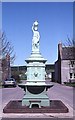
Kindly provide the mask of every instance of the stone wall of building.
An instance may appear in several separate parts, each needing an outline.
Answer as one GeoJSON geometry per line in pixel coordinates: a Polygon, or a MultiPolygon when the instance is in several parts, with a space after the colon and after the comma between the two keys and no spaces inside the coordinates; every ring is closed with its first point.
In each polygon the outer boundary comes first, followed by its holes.
{"type": "Polygon", "coordinates": [[[55,63],[55,82],[61,83],[61,61],[59,60],[58,59],[55,63]]]}
{"type": "Polygon", "coordinates": [[[70,75],[69,74],[69,60],[61,60],[61,83],[63,84],[65,82],[69,82],[70,75]]]}
{"type": "Polygon", "coordinates": [[[56,61],[55,64],[55,82],[58,82],[58,61],[56,61]]]}

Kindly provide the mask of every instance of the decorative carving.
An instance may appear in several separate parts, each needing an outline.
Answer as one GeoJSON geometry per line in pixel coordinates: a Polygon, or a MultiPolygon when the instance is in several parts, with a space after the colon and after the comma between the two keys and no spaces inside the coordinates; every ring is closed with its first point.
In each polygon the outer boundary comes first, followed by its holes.
{"type": "Polygon", "coordinates": [[[38,73],[34,73],[34,76],[37,77],[38,75],[38,73]]]}

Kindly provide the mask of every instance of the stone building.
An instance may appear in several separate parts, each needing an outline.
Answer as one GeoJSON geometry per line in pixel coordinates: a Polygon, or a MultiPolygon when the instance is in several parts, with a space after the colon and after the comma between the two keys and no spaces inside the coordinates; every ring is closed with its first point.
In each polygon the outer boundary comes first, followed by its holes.
{"type": "Polygon", "coordinates": [[[46,79],[48,79],[53,82],[54,80],[55,82],[55,69],[54,64],[46,64],[45,68],[46,74],[46,79]]]}
{"type": "Polygon", "coordinates": [[[63,47],[61,42],[60,44],[59,42],[58,47],[58,59],[55,63],[55,81],[59,83],[63,83],[62,84],[65,82],[74,82],[75,80],[75,47],[70,47],[72,46],[68,47],[63,47]]]}
{"type": "MultiPolygon", "coordinates": [[[[21,80],[22,79],[26,79],[26,75],[27,67],[25,66],[11,66],[11,76],[14,77],[15,77],[19,76],[21,80]]],[[[15,79],[16,79],[17,78],[15,78],[15,79]]]]}

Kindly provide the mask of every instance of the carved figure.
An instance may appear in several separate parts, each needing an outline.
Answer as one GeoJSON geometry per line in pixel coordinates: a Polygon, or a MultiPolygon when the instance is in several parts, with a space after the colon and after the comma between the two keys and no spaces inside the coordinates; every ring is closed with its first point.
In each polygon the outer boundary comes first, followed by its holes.
{"type": "Polygon", "coordinates": [[[36,20],[33,24],[32,29],[33,33],[32,44],[32,50],[35,51],[39,51],[39,45],[40,35],[38,31],[38,22],[36,20]]]}

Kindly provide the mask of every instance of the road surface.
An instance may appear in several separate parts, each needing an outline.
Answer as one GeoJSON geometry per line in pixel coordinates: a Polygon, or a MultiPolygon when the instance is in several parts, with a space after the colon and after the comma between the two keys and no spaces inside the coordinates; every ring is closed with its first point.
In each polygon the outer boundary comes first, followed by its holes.
{"type": "MultiPolygon", "coordinates": [[[[50,100],[55,100],[53,99],[57,100],[61,100],[64,104],[65,102],[65,105],[69,105],[70,108],[74,108],[75,106],[74,107],[75,103],[74,105],[74,99],[73,101],[74,97],[75,89],[74,89],[71,87],[66,86],[58,84],[59,83],[53,83],[54,85],[52,88],[48,89],[47,93],[49,97],[50,100]]],[[[2,110],[10,100],[22,100],[24,93],[23,89],[21,89],[21,88],[17,86],[18,87],[12,88],[3,88],[1,89],[0,87],[0,99],[2,94],[2,110]]],[[[70,116],[72,113],[71,111],[70,116]]],[[[1,101],[0,103],[1,105],[1,101]]],[[[63,114],[62,115],[63,117],[63,114]]]]}

